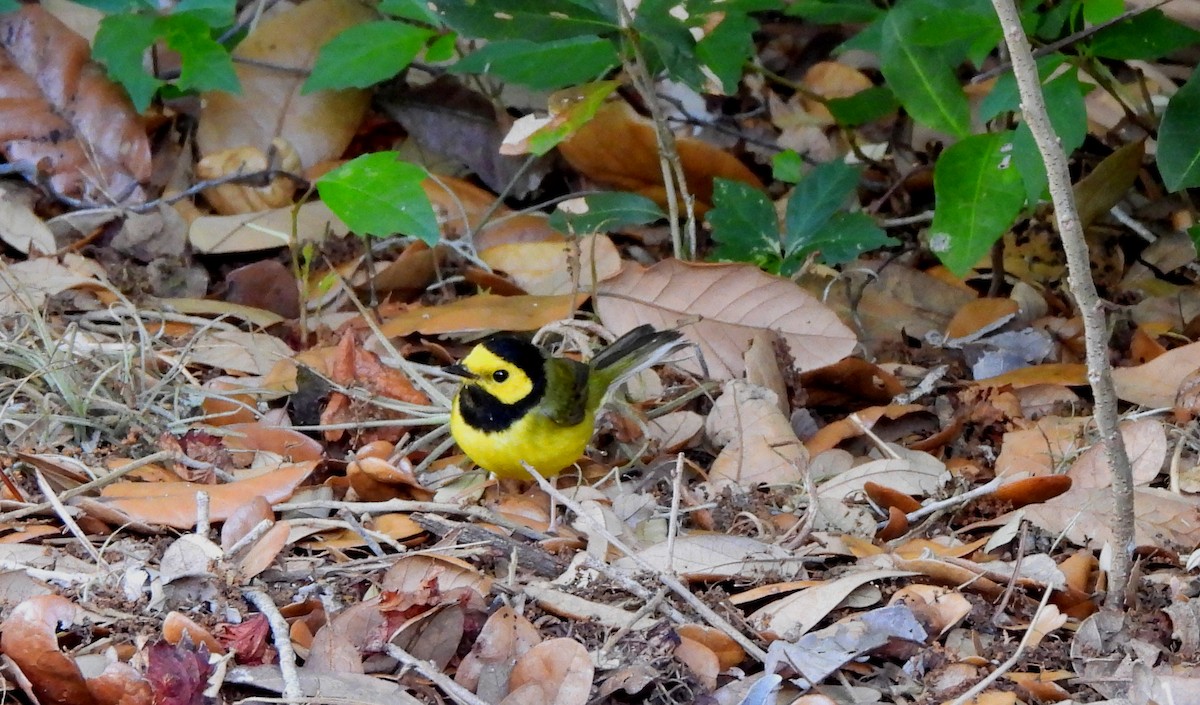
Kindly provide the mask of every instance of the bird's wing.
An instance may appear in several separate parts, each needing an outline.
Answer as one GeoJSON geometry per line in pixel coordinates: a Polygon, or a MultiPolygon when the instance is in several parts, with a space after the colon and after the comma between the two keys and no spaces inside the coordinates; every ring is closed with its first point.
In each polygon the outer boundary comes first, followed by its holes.
{"type": "Polygon", "coordinates": [[[587,412],[589,367],[577,361],[563,358],[549,358],[546,363],[547,389],[542,402],[539,406],[541,412],[556,423],[563,426],[573,426],[582,422],[587,412]]]}

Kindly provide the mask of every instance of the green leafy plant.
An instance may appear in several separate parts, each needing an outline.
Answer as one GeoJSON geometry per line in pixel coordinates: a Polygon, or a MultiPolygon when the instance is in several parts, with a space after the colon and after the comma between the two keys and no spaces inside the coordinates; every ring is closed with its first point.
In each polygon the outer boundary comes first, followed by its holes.
{"type": "Polygon", "coordinates": [[[398,234],[415,237],[432,246],[440,239],[437,219],[422,184],[428,173],[420,166],[399,160],[397,152],[379,152],[361,156],[346,163],[321,177],[316,184],[322,199],[352,230],[364,235],[387,236],[398,234]]]}
{"type": "MultiPolygon", "coordinates": [[[[852,260],[864,252],[895,243],[864,213],[843,210],[856,192],[860,176],[859,170],[842,162],[833,162],[819,166],[799,180],[788,201],[782,232],[772,203],[761,190],[739,182],[717,179],[714,195],[715,208],[706,216],[718,246],[712,256],[719,260],[752,262],[767,271],[787,276],[796,273],[808,258],[815,255],[829,264],[841,264],[852,260]]],[[[777,174],[792,175],[793,158],[777,159],[777,174]]]]}
{"type": "Polygon", "coordinates": [[[240,88],[229,51],[216,37],[234,23],[235,0],[182,0],[168,14],[161,14],[158,3],[147,0],[81,0],[81,4],[100,10],[107,15],[100,23],[93,46],[93,56],[106,65],[109,75],[125,88],[138,111],[144,111],[159,90],[179,92],[214,90],[237,92],[240,88]],[[169,81],[158,78],[146,71],[144,64],[145,51],[160,40],[179,55],[181,67],[178,77],[169,81]]]}

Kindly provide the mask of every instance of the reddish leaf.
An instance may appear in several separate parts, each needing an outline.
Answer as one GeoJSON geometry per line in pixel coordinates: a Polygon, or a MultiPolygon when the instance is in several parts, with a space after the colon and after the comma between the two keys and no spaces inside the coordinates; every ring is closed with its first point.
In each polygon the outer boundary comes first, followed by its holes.
{"type": "Polygon", "coordinates": [[[147,664],[146,677],[155,692],[155,705],[202,705],[205,701],[203,693],[211,670],[208,660],[207,648],[202,644],[190,649],[181,645],[175,646],[160,640],[147,648],[147,664]]]}

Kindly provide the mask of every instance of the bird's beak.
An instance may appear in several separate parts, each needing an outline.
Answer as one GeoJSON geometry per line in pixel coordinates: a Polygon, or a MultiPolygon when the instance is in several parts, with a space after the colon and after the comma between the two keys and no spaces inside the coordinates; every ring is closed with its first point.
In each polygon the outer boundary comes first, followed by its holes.
{"type": "Polygon", "coordinates": [[[466,379],[474,379],[478,376],[461,364],[453,364],[443,368],[444,371],[458,377],[466,379]]]}

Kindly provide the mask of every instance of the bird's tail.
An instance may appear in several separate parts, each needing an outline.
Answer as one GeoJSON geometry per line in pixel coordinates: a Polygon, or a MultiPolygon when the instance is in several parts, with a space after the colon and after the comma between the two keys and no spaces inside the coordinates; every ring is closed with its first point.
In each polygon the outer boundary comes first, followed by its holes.
{"type": "Polygon", "coordinates": [[[613,388],[640,371],[657,364],[687,345],[680,332],[674,330],[656,331],[651,325],[642,325],[630,331],[596,354],[591,363],[593,375],[602,380],[605,388],[613,388]]]}

